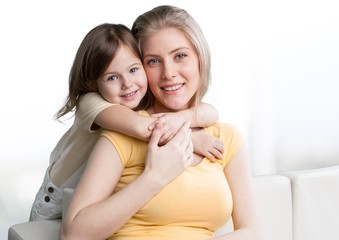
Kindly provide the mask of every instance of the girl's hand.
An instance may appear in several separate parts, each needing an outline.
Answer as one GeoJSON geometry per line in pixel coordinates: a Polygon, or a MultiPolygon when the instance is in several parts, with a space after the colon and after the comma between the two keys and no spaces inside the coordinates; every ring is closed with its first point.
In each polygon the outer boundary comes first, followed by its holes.
{"type": "Polygon", "coordinates": [[[192,139],[194,150],[194,152],[200,155],[204,156],[213,162],[216,162],[216,159],[222,159],[222,155],[224,151],[224,143],[220,139],[208,134],[202,129],[195,129],[192,133],[192,139]]]}

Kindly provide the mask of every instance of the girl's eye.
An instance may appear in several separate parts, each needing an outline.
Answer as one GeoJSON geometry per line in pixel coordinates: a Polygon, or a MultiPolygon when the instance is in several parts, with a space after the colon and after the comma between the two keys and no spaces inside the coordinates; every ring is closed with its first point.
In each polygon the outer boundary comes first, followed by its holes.
{"type": "Polygon", "coordinates": [[[139,68],[135,67],[130,69],[130,73],[134,73],[138,71],[138,69],[139,68]]]}
{"type": "Polygon", "coordinates": [[[106,79],[109,81],[113,81],[118,79],[118,77],[114,75],[110,76],[106,79]]]}
{"type": "Polygon", "coordinates": [[[187,55],[182,53],[178,54],[174,57],[178,60],[181,60],[185,58],[187,55]]]}

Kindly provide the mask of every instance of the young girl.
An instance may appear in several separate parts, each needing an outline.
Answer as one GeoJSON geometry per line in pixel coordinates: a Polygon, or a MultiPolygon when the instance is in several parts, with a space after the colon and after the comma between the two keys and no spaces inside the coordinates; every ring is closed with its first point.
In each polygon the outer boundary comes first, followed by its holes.
{"type": "MultiPolygon", "coordinates": [[[[83,171],[86,162],[92,149],[100,134],[99,128],[103,128],[124,133],[133,137],[146,141],[150,138],[151,131],[156,122],[162,123],[165,129],[160,142],[164,143],[169,140],[185,121],[189,120],[192,127],[204,127],[215,123],[218,117],[216,110],[208,104],[200,104],[197,108],[186,110],[176,113],[167,113],[148,117],[140,115],[132,110],[141,109],[149,104],[151,94],[147,87],[147,78],[141,62],[138,46],[132,34],[126,26],[117,24],[102,24],[91,30],[84,38],[77,52],[69,77],[69,94],[65,104],[56,114],[57,120],[75,110],[75,117],[73,125],[63,136],[59,141],[50,156],[50,163],[45,175],[44,180],[37,194],[31,210],[30,221],[61,218],[61,210],[63,189],[67,187],[75,187],[83,171]]],[[[223,151],[222,143],[219,139],[206,134],[199,134],[195,143],[200,154],[205,156],[214,161],[214,157],[220,158],[223,151]]]]}

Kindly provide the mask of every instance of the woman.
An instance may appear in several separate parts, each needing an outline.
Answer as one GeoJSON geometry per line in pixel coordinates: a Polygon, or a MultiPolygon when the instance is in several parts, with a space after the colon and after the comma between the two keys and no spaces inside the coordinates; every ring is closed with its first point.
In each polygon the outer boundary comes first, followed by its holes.
{"type": "MultiPolygon", "coordinates": [[[[33,203],[30,216],[30,221],[36,221],[61,218],[61,212],[64,188],[75,187],[81,175],[89,155],[99,136],[101,128],[117,131],[145,141],[149,139],[152,131],[149,130],[157,119],[156,117],[144,117],[132,110],[137,108],[140,102],[147,101],[148,89],[146,75],[140,57],[138,45],[130,29],[120,24],[100,24],[88,32],[81,43],[76,54],[70,73],[69,82],[69,92],[66,102],[57,113],[57,120],[74,111],[74,123],[70,128],[61,138],[50,155],[50,164],[46,171],[44,179],[33,203]]],[[[217,121],[217,111],[211,106],[207,104],[200,104],[198,114],[196,110],[192,109],[161,115],[161,120],[167,129],[162,136],[162,142],[166,142],[178,130],[185,120],[190,119],[192,127],[197,126],[209,126],[217,121]]],[[[198,133],[192,140],[200,154],[208,157],[211,161],[215,161],[214,156],[218,158],[222,151],[214,137],[198,133]]]]}
{"type": "MultiPolygon", "coordinates": [[[[215,231],[227,222],[232,215],[235,231],[219,237],[217,239],[259,239],[256,208],[254,204],[249,165],[246,150],[242,136],[234,126],[223,124],[218,124],[196,131],[205,131],[220,138],[224,143],[224,153],[221,160],[213,163],[196,154],[192,154],[192,145],[189,138],[188,123],[185,123],[172,140],[163,146],[157,146],[162,131],[161,126],[156,125],[149,144],[116,132],[104,131],[93,150],[86,169],[76,189],[67,214],[62,224],[61,239],[211,239],[215,231]]],[[[133,26],[132,30],[138,41],[141,50],[143,63],[154,98],[151,105],[146,107],[146,115],[162,112],[174,112],[189,108],[200,102],[207,89],[210,75],[210,55],[207,43],[198,25],[186,11],[172,6],[160,6],[138,17],[133,26]]]]}

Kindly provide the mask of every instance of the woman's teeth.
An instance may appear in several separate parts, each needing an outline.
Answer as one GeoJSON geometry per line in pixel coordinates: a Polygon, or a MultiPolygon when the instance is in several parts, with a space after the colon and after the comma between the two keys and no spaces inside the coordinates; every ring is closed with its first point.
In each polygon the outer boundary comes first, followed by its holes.
{"type": "Polygon", "coordinates": [[[183,86],[183,84],[178,84],[178,85],[167,87],[162,87],[163,90],[168,91],[173,91],[177,90],[183,86]]]}

